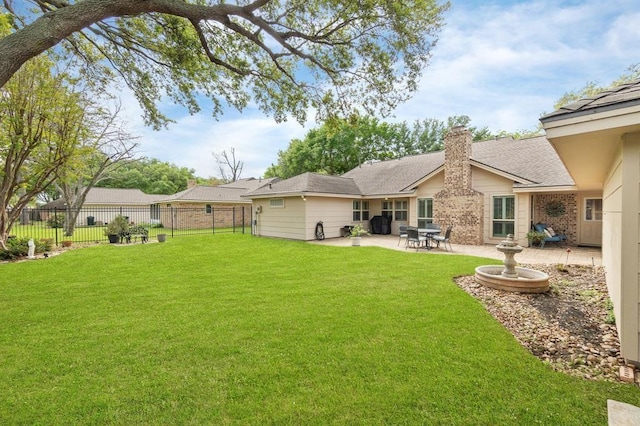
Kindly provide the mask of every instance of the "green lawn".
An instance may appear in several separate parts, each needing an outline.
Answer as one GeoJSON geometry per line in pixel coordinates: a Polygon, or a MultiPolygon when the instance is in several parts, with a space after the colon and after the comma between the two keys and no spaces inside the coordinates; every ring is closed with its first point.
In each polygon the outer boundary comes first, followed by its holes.
{"type": "Polygon", "coordinates": [[[610,398],[640,406],[640,390],[628,384],[583,381],[553,371],[523,349],[481,305],[453,284],[452,278],[488,261],[471,257],[394,251],[371,247],[332,247],[230,234],[173,239],[167,243],[123,246],[104,245],[71,251],[49,259],[0,265],[0,424],[440,424],[477,425],[534,424],[569,425],[606,424],[606,400],[610,398]]]}

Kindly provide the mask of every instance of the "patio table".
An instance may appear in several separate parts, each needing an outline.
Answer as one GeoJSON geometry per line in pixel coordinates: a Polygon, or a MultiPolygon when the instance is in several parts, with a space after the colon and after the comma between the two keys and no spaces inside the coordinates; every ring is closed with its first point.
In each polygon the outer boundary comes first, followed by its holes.
{"type": "Polygon", "coordinates": [[[431,245],[431,237],[436,234],[440,234],[441,230],[436,228],[418,228],[418,233],[423,235],[427,237],[425,248],[430,251],[433,247],[431,245]]]}

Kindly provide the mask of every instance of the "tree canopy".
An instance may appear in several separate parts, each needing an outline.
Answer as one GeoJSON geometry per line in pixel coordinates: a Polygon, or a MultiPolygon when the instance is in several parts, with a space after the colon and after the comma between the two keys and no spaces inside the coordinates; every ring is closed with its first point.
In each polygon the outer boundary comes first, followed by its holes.
{"type": "Polygon", "coordinates": [[[587,97],[593,96],[606,90],[631,81],[640,78],[640,63],[636,63],[628,67],[626,71],[617,78],[607,85],[601,85],[592,81],[586,83],[582,88],[565,93],[558,99],[554,105],[554,110],[556,110],[571,103],[587,97]]]}
{"type": "Polygon", "coordinates": [[[414,92],[443,22],[443,13],[449,6],[448,1],[440,4],[435,0],[390,1],[386,0],[350,1],[322,0],[192,0],[60,0],[5,0],[0,8],[11,16],[15,31],[0,40],[0,88],[27,61],[47,51],[58,53],[60,58],[68,56],[79,65],[78,72],[96,83],[106,84],[117,75],[131,88],[144,110],[146,122],[157,127],[168,121],[157,105],[164,96],[196,113],[199,109],[197,95],[204,94],[212,101],[212,116],[219,116],[227,104],[241,110],[251,102],[278,120],[284,120],[290,115],[303,122],[309,110],[315,110],[320,118],[361,109],[369,113],[386,113],[414,92]]]}
{"type": "Polygon", "coordinates": [[[188,180],[195,179],[194,170],[184,167],[179,167],[171,163],[161,161],[157,159],[142,158],[142,159],[121,164],[116,170],[111,171],[108,177],[97,184],[98,187],[117,188],[137,188],[148,194],[172,194],[187,189],[188,180]]]}
{"type": "MultiPolygon", "coordinates": [[[[275,177],[288,178],[306,172],[315,172],[336,175],[344,173],[367,161],[384,160],[442,150],[445,136],[450,129],[458,125],[469,126],[471,119],[467,116],[453,116],[444,121],[429,118],[409,125],[405,122],[397,123],[389,123],[370,117],[361,117],[350,120],[340,119],[329,120],[317,128],[310,130],[302,140],[293,139],[286,150],[278,152],[278,163],[270,166],[265,173],[265,177],[275,177]]],[[[483,140],[493,137],[487,128],[469,127],[475,140],[483,140]]]]}

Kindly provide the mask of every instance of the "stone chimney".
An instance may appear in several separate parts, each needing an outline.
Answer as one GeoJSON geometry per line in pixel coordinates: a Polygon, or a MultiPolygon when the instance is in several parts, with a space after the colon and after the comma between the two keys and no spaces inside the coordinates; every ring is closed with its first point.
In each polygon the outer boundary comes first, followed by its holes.
{"type": "Polygon", "coordinates": [[[454,243],[476,245],[483,245],[484,219],[484,195],[472,188],[472,172],[471,168],[472,140],[471,133],[465,128],[461,126],[452,128],[445,138],[444,189],[434,195],[434,222],[439,223],[444,227],[453,226],[451,239],[454,243]]]}
{"type": "Polygon", "coordinates": [[[472,137],[470,132],[463,126],[456,126],[446,136],[444,141],[445,153],[444,176],[445,174],[445,189],[457,193],[464,192],[472,189],[472,181],[470,159],[472,151],[472,137]]]}
{"type": "Polygon", "coordinates": [[[187,185],[187,189],[190,189],[196,186],[197,186],[197,181],[194,179],[188,179],[187,185]]]}

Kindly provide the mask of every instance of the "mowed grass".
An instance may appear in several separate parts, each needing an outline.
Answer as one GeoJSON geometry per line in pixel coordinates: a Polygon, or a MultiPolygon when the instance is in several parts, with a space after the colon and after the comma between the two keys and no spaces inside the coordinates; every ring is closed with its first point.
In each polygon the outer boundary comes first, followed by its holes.
{"type": "Polygon", "coordinates": [[[478,303],[452,283],[453,276],[472,273],[474,267],[490,260],[470,257],[394,251],[371,247],[331,247],[237,235],[217,235],[175,239],[163,244],[119,246],[105,245],[71,251],[45,260],[0,265],[0,424],[456,424],[461,425],[534,424],[572,425],[606,424],[606,401],[610,398],[640,406],[640,390],[628,384],[585,381],[554,372],[526,351],[478,303]]]}

